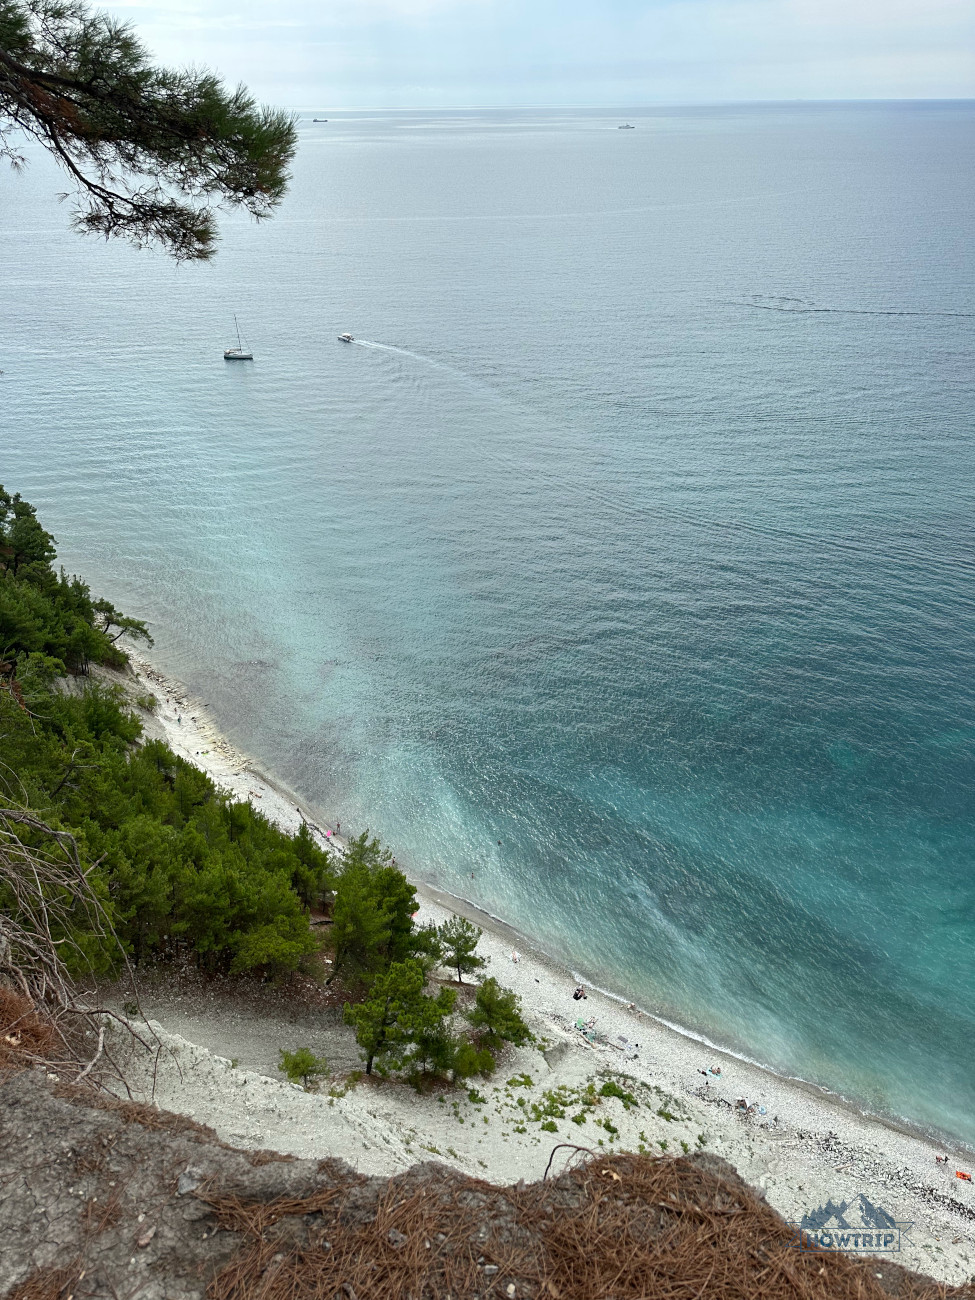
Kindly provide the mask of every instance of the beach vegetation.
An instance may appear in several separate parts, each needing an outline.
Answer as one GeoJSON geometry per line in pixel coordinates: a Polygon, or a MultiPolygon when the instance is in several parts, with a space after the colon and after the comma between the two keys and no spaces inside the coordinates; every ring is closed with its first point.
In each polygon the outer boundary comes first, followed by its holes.
{"type": "Polygon", "coordinates": [[[443,953],[437,925],[432,922],[422,926],[414,927],[411,940],[412,954],[416,960],[420,962],[428,976],[432,975],[442,963],[443,953]]]}
{"type": "Polygon", "coordinates": [[[463,974],[470,974],[486,965],[485,959],[479,956],[476,951],[478,943],[482,935],[482,930],[464,917],[454,916],[439,926],[436,931],[440,947],[440,958],[444,965],[456,970],[458,983],[463,983],[463,974]]]}
{"type": "Polygon", "coordinates": [[[556,1133],[558,1132],[557,1124],[552,1120],[545,1120],[540,1125],[540,1130],[556,1133]]]}
{"type": "Polygon", "coordinates": [[[484,1047],[496,1051],[509,1043],[517,1047],[532,1041],[532,1035],[522,1016],[520,999],[513,991],[503,988],[494,977],[489,977],[478,986],[473,1006],[467,1014],[468,1020],[484,1047]]]}
{"type": "Polygon", "coordinates": [[[533,1078],[525,1072],[511,1077],[507,1081],[507,1087],[515,1087],[530,1088],[534,1086],[533,1078]]]}
{"type": "Polygon", "coordinates": [[[639,1103],[636,1097],[630,1092],[621,1087],[616,1080],[606,1080],[599,1089],[599,1096],[606,1098],[617,1098],[621,1101],[625,1109],[637,1108],[639,1103]]]}
{"type": "Polygon", "coordinates": [[[156,245],[179,260],[210,258],[217,242],[216,211],[225,205],[242,209],[258,220],[269,217],[284,195],[297,139],[292,115],[256,105],[242,85],[228,90],[214,74],[202,69],[173,70],[157,67],[128,24],[89,8],[83,0],[4,0],[0,5],[0,157],[19,167],[26,164],[25,141],[45,148],[70,179],[77,197],[72,221],[77,230],[106,237],[123,237],[138,246],[156,245]]]}
{"type": "Polygon", "coordinates": [[[491,1050],[460,1037],[456,1041],[452,1073],[455,1081],[462,1082],[476,1075],[487,1077],[493,1072],[496,1062],[491,1050]]]}
{"type": "Polygon", "coordinates": [[[312,1080],[327,1073],[328,1069],[326,1059],[316,1056],[309,1048],[303,1047],[291,1052],[284,1049],[279,1050],[280,1062],[278,1069],[293,1083],[301,1082],[307,1092],[312,1080]]]}
{"type": "Polygon", "coordinates": [[[366,997],[356,1005],[345,1003],[345,1021],[354,1028],[367,1073],[371,1076],[374,1066],[384,1075],[405,1070],[415,1081],[425,1076],[448,1073],[453,1067],[455,1045],[447,1021],[454,1008],[456,991],[442,988],[434,997],[424,994],[424,972],[419,962],[410,959],[395,963],[372,980],[366,997]]]}
{"type": "Polygon", "coordinates": [[[412,919],[417,907],[415,889],[392,863],[391,854],[367,831],[349,840],[342,869],[336,881],[333,911],[332,940],[334,944],[333,978],[338,974],[367,982],[393,965],[412,959],[422,967],[428,939],[426,932],[415,928],[412,919]]]}

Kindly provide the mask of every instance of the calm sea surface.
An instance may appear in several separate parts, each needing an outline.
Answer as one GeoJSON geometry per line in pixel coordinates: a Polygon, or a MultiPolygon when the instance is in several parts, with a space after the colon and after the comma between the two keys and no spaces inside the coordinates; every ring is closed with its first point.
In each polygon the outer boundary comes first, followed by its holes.
{"type": "Polygon", "coordinates": [[[344,825],[378,831],[412,870],[511,920],[593,980],[772,1067],[826,1084],[874,1108],[975,1141],[975,695],[973,356],[975,337],[975,105],[875,105],[580,113],[328,114],[327,126],[303,122],[293,188],[278,218],[262,228],[231,217],[215,264],[192,268],[74,236],[53,196],[66,185],[40,155],[0,188],[0,481],[37,503],[68,565],[154,629],[160,666],[191,684],[232,738],[344,825]],[[224,364],[235,311],[256,362],[224,364]]]}

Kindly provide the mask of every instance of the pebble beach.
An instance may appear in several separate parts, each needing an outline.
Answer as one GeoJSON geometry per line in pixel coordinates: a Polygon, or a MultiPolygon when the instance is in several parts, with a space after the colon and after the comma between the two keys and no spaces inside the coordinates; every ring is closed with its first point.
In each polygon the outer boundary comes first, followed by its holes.
{"type": "MultiPolygon", "coordinates": [[[[975,1275],[975,1185],[957,1174],[975,1173],[974,1155],[870,1116],[816,1087],[783,1078],[666,1025],[640,1008],[593,988],[504,922],[420,880],[413,880],[420,903],[418,922],[441,921],[456,912],[481,926],[486,972],[517,992],[540,1046],[512,1052],[489,1082],[447,1098],[417,1095],[404,1086],[368,1083],[309,1094],[281,1080],[273,1065],[279,1045],[291,1047],[270,1024],[249,1026],[238,1060],[218,1008],[191,1016],[147,1002],[147,1012],[166,1051],[142,1081],[159,1105],[205,1122],[227,1141],[308,1156],[337,1156],[369,1173],[396,1172],[421,1159],[435,1158],[498,1183],[541,1177],[554,1150],[565,1145],[672,1154],[703,1147],[727,1159],[792,1223],[827,1205],[879,1206],[899,1224],[899,1253],[887,1257],[945,1282],[957,1284],[975,1275]],[[586,998],[573,998],[582,984],[586,998]]],[[[132,658],[140,694],[155,694],[159,705],[144,715],[147,736],[158,736],[235,797],[252,801],[266,816],[292,832],[305,820],[321,839],[342,850],[342,836],[324,812],[304,806],[222,737],[203,704],[145,660],[132,658]]]]}

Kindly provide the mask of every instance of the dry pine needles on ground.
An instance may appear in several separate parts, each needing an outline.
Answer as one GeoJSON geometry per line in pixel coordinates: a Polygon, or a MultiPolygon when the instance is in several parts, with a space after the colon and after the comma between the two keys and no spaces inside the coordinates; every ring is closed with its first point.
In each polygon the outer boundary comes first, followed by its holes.
{"type": "Polygon", "coordinates": [[[389,1182],[369,1203],[365,1181],[352,1176],[305,1200],[246,1204],[235,1198],[207,1197],[223,1227],[244,1234],[245,1244],[208,1290],[210,1300],[382,1300],[467,1300],[471,1297],[523,1297],[527,1300],[878,1300],[894,1295],[909,1300],[975,1296],[975,1288],[942,1288],[893,1266],[838,1253],[812,1254],[791,1247],[792,1233],[780,1216],[739,1181],[707,1169],[707,1158],[673,1160],[625,1155],[589,1160],[550,1182],[504,1190],[430,1165],[389,1182]]]}

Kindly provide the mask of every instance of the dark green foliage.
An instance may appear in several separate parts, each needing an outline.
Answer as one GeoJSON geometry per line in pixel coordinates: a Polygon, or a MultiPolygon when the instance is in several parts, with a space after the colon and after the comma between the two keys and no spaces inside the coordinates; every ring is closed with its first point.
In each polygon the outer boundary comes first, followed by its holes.
{"type": "Polygon", "coordinates": [[[437,934],[440,944],[443,963],[457,970],[458,983],[463,983],[463,973],[470,973],[485,966],[485,960],[476,955],[476,948],[482,934],[482,930],[463,917],[455,916],[437,927],[437,934]]]}
{"type": "Polygon", "coordinates": [[[366,1064],[366,1073],[371,1075],[374,1063],[378,1061],[381,1073],[389,1073],[411,1067],[415,1069],[448,1069],[452,1063],[452,1049],[445,1023],[454,1006],[457,993],[443,988],[434,998],[423,994],[424,973],[419,961],[393,962],[387,971],[376,976],[364,1001],[356,1006],[345,1004],[345,1021],[353,1027],[366,1064]]]}
{"type": "MultiPolygon", "coordinates": [[[[453,1077],[456,1082],[461,1082],[478,1074],[486,1077],[492,1073],[496,1065],[494,1055],[485,1047],[481,1047],[462,1039],[456,1043],[453,1065],[453,1077]]],[[[472,1100],[480,1094],[471,1093],[472,1100]]]]}
{"type": "MultiPolygon", "coordinates": [[[[137,749],[142,727],[120,688],[83,678],[69,691],[64,679],[65,665],[79,672],[94,662],[125,664],[107,629],[139,630],[142,625],[91,599],[83,583],[52,573],[53,541],[37,523],[32,507],[0,490],[0,736],[0,797],[35,810],[53,827],[72,831],[86,860],[97,863],[93,878],[123,943],[137,963],[188,949],[205,969],[218,973],[259,969],[271,973],[295,968],[317,945],[309,929],[306,908],[320,904],[333,883],[329,856],[315,845],[306,829],[293,837],[278,830],[248,804],[231,802],[203,773],[154,740],[137,749]]],[[[74,937],[93,965],[102,966],[109,957],[81,932],[74,937]]]]}
{"type": "Polygon", "coordinates": [[[412,935],[412,948],[414,954],[424,967],[428,974],[433,972],[443,961],[443,950],[437,927],[433,922],[420,927],[414,929],[412,935]]]}
{"type": "Polygon", "coordinates": [[[391,865],[390,855],[367,832],[349,841],[344,866],[336,884],[332,933],[335,950],[335,970],[354,978],[367,978],[417,954],[412,917],[417,905],[415,891],[400,871],[391,865]]]}
{"type": "Polygon", "coordinates": [[[280,1061],[278,1069],[293,1083],[301,1082],[307,1091],[310,1079],[326,1074],[328,1067],[325,1059],[316,1056],[307,1048],[300,1048],[293,1052],[283,1049],[279,1049],[280,1061]]]}
{"type": "Polygon", "coordinates": [[[114,644],[122,630],[151,644],[151,638],[143,622],[122,617],[107,601],[92,601],[88,587],[80,579],[55,573],[51,563],[55,557],[54,538],[38,523],[33,506],[0,487],[0,659],[7,662],[0,669],[12,676],[17,658],[37,654],[58,662],[46,665],[47,686],[51,684],[58,671],[86,672],[91,662],[120,667],[126,659],[114,644]],[[119,630],[113,638],[108,632],[113,626],[119,630]]]}
{"type": "Polygon", "coordinates": [[[130,28],[107,15],[91,11],[83,0],[0,0],[0,156],[20,166],[25,160],[13,143],[21,134],[43,145],[71,177],[80,200],[74,219],[77,228],[107,237],[120,235],[139,245],[157,243],[178,259],[204,259],[213,255],[216,233],[214,208],[223,204],[241,206],[258,220],[270,215],[283,196],[296,143],[295,123],[289,114],[258,107],[241,86],[229,92],[214,75],[202,70],[175,71],[155,67],[130,28]]]}
{"type": "Polygon", "coordinates": [[[468,1019],[473,1028],[479,1032],[481,1042],[486,1048],[497,1050],[507,1042],[520,1046],[532,1040],[532,1035],[522,1017],[520,1000],[513,991],[502,988],[492,976],[486,980],[478,987],[473,1007],[468,1014],[468,1019]]]}
{"type": "Polygon", "coordinates": [[[418,961],[396,962],[374,980],[364,1001],[355,1006],[346,1003],[344,1018],[355,1030],[355,1035],[365,1061],[365,1073],[372,1074],[373,1063],[379,1060],[382,1073],[402,1069],[408,1055],[409,1043],[424,997],[424,973],[418,961]]]}

